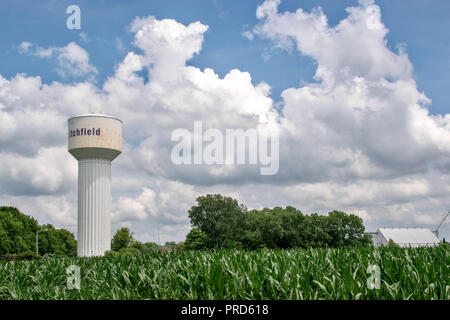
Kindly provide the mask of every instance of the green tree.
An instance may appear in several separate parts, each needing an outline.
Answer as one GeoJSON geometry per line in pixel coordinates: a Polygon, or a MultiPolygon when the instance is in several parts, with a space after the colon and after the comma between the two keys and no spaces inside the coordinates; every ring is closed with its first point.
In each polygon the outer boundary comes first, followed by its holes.
{"type": "Polygon", "coordinates": [[[29,253],[35,252],[35,234],[39,227],[38,223],[35,219],[20,212],[17,208],[1,206],[0,209],[0,255],[12,254],[29,253]]]}
{"type": "Polygon", "coordinates": [[[12,245],[11,241],[7,232],[4,228],[0,221],[0,256],[6,254],[10,253],[12,245]]]}
{"type": "Polygon", "coordinates": [[[263,240],[261,222],[260,216],[261,217],[260,211],[256,210],[251,210],[246,214],[246,218],[244,224],[244,230],[242,236],[242,242],[245,248],[254,249],[258,249],[266,247],[266,245],[263,240]]]}
{"type": "Polygon", "coordinates": [[[122,249],[129,248],[130,245],[135,241],[133,236],[129,228],[124,227],[118,230],[117,231],[113,237],[111,243],[111,249],[114,251],[118,251],[122,249]]]}
{"type": "Polygon", "coordinates": [[[0,207],[0,255],[9,255],[34,254],[36,250],[36,234],[38,231],[39,247],[39,254],[75,255],[77,245],[74,235],[70,232],[64,229],[57,229],[51,225],[40,226],[35,219],[20,212],[17,208],[11,207],[0,207]]]}
{"type": "Polygon", "coordinates": [[[143,253],[145,252],[145,248],[143,244],[139,241],[135,240],[130,244],[129,248],[133,248],[138,250],[139,252],[143,253]]]}
{"type": "Polygon", "coordinates": [[[251,210],[246,215],[246,221],[244,225],[243,242],[244,246],[249,249],[268,248],[281,248],[304,247],[309,246],[305,243],[306,221],[306,217],[297,209],[288,206],[284,209],[280,207],[276,207],[271,209],[267,208],[260,210],[251,210]]]}
{"type": "Polygon", "coordinates": [[[183,251],[185,249],[185,245],[184,242],[178,242],[175,247],[175,251],[183,251]]]}
{"type": "Polygon", "coordinates": [[[145,242],[147,243],[143,243],[144,251],[144,253],[153,252],[159,251],[158,250],[158,245],[154,242],[145,242]]]}
{"type": "Polygon", "coordinates": [[[186,250],[197,250],[204,249],[208,248],[208,242],[209,242],[207,234],[197,228],[192,228],[188,234],[187,233],[186,239],[184,243],[184,246],[186,250]]]}
{"type": "Polygon", "coordinates": [[[285,248],[303,247],[307,247],[308,238],[306,238],[307,230],[307,221],[308,217],[304,215],[301,211],[293,207],[289,206],[284,209],[279,208],[279,214],[281,215],[282,233],[280,239],[278,243],[278,247],[285,248]]]}
{"type": "Polygon", "coordinates": [[[74,235],[70,232],[64,229],[57,229],[50,224],[48,224],[40,227],[38,237],[39,242],[38,249],[40,255],[50,254],[59,255],[67,255],[72,256],[76,255],[77,246],[76,241],[74,235]]]}
{"type": "Polygon", "coordinates": [[[56,229],[56,232],[61,242],[61,249],[64,255],[75,256],[76,256],[77,250],[77,242],[76,242],[74,234],[65,229],[56,229]]]}
{"type": "Polygon", "coordinates": [[[266,208],[262,209],[258,214],[261,222],[259,227],[262,235],[262,240],[266,248],[278,248],[284,233],[283,224],[280,207],[276,207],[272,209],[266,208]]]}
{"type": "Polygon", "coordinates": [[[329,242],[329,235],[326,228],[327,224],[327,216],[316,214],[318,213],[314,213],[308,216],[307,221],[306,234],[306,241],[307,247],[327,247],[329,242]]]}
{"type": "Polygon", "coordinates": [[[163,247],[165,249],[170,251],[174,251],[176,247],[176,242],[172,241],[168,242],[167,241],[163,247]]]}
{"type": "Polygon", "coordinates": [[[364,234],[365,228],[362,219],[355,215],[351,214],[349,215],[341,211],[333,211],[328,213],[327,221],[328,245],[332,247],[355,246],[368,245],[370,242],[370,236],[364,234]]]}
{"type": "Polygon", "coordinates": [[[245,219],[245,214],[247,210],[245,206],[241,205],[234,199],[230,197],[225,197],[219,194],[209,194],[205,196],[201,196],[196,199],[197,205],[193,206],[189,211],[189,215],[192,226],[198,228],[206,234],[209,242],[208,247],[217,248],[225,247],[232,243],[236,245],[242,240],[243,226],[245,219]]]}

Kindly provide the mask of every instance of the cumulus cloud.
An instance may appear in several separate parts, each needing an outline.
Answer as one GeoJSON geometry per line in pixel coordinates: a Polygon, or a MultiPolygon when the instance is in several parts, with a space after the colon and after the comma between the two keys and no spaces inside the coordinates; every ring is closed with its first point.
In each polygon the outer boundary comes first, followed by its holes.
{"type": "Polygon", "coordinates": [[[144,59],[146,65],[153,65],[152,76],[160,79],[173,78],[176,71],[184,66],[185,62],[200,52],[203,39],[203,35],[209,27],[198,22],[194,22],[186,26],[172,19],[168,19],[158,20],[153,17],[146,17],[144,18],[136,18],[132,23],[130,27],[130,31],[135,33],[134,45],[144,51],[144,59]]]}
{"type": "Polygon", "coordinates": [[[402,78],[407,78],[411,76],[412,66],[404,52],[394,53],[387,47],[385,37],[388,31],[381,21],[380,8],[376,5],[367,3],[363,6],[347,8],[348,17],[342,20],[337,26],[332,28],[328,26],[327,18],[320,7],[314,9],[310,12],[304,12],[301,8],[294,12],[278,13],[279,0],[268,0],[257,8],[257,18],[263,22],[254,28],[254,33],[271,39],[281,48],[290,49],[294,47],[303,54],[313,57],[319,65],[316,75],[321,79],[331,73],[336,77],[347,77],[362,76],[370,80],[383,77],[402,78]]]}
{"type": "Polygon", "coordinates": [[[12,153],[0,153],[0,179],[2,180],[1,189],[2,193],[17,195],[43,195],[41,194],[54,195],[60,193],[66,193],[76,182],[77,171],[73,161],[68,157],[66,148],[58,147],[51,147],[49,148],[41,148],[34,157],[24,157],[20,155],[12,153]]]}
{"type": "Polygon", "coordinates": [[[163,179],[159,179],[153,188],[153,190],[144,186],[136,197],[129,197],[121,196],[116,203],[113,212],[113,222],[118,222],[138,220],[144,220],[149,217],[160,223],[179,224],[185,224],[189,222],[186,214],[188,210],[192,205],[192,201],[199,194],[193,190],[193,186],[174,181],[168,181],[163,179]]]}
{"type": "MultiPolygon", "coordinates": [[[[316,83],[307,84],[302,87],[286,89],[282,94],[284,104],[283,113],[286,145],[297,144],[299,152],[296,165],[285,162],[284,168],[296,167],[294,179],[316,180],[380,177],[385,178],[425,171],[428,166],[448,166],[448,145],[450,141],[448,116],[431,116],[426,107],[431,101],[420,91],[411,75],[412,67],[405,52],[395,53],[388,48],[385,36],[388,30],[380,20],[379,7],[367,1],[360,6],[347,9],[349,15],[333,28],[329,27],[325,16],[319,7],[308,14],[302,11],[278,13],[277,8],[279,1],[270,0],[263,3],[257,10],[257,15],[261,22],[253,31],[261,36],[270,38],[278,45],[284,47],[295,44],[300,52],[317,60],[316,83]],[[323,174],[315,174],[314,170],[302,171],[310,163],[323,174]]],[[[293,158],[284,156],[286,162],[293,158]]]]}
{"type": "MultiPolygon", "coordinates": [[[[130,25],[136,50],[128,52],[102,86],[98,87],[88,82],[43,84],[40,78],[19,74],[10,79],[0,78],[0,118],[5,125],[0,128],[0,189],[4,194],[0,200],[22,204],[34,215],[33,203],[37,203],[38,217],[59,223],[60,215],[76,222],[76,162],[66,152],[66,121],[69,116],[87,112],[91,105],[103,105],[107,113],[124,120],[124,152],[113,164],[113,222],[115,227],[130,226],[142,241],[154,241],[158,231],[162,241],[182,240],[189,229],[188,211],[199,194],[219,192],[234,197],[251,208],[292,205],[307,213],[316,212],[323,213],[335,209],[351,212],[363,218],[369,230],[379,226],[420,225],[430,226],[439,221],[441,212],[446,209],[446,195],[449,190],[450,115],[430,115],[427,108],[432,102],[418,87],[412,75],[413,68],[405,50],[391,51],[386,39],[388,28],[382,23],[379,6],[368,0],[347,9],[348,15],[334,27],[329,26],[325,15],[319,7],[310,11],[278,12],[280,1],[266,0],[255,10],[259,23],[246,36],[270,38],[274,46],[287,50],[297,50],[317,62],[316,79],[297,88],[288,88],[282,92],[282,115],[276,111],[267,83],[255,83],[249,73],[234,69],[221,78],[212,68],[200,69],[186,64],[196,55],[200,54],[207,26],[198,21],[185,25],[171,19],[159,20],[153,17],[135,18],[130,25]],[[216,128],[222,131],[235,128],[268,130],[275,126],[280,130],[280,170],[276,176],[261,176],[258,166],[174,165],[169,157],[174,143],[170,138],[174,129],[183,128],[192,132],[196,120],[202,120],[204,128],[216,128]],[[58,199],[53,206],[42,204],[51,197],[58,199]]],[[[74,43],[62,48],[41,48],[24,41],[18,49],[24,54],[57,59],[60,68],[74,75],[96,74],[96,70],[89,66],[88,53],[74,43]]]]}
{"type": "MultiPolygon", "coordinates": [[[[86,50],[79,46],[75,42],[71,42],[63,47],[52,47],[44,48],[29,42],[22,42],[19,46],[19,53],[34,56],[41,58],[55,58],[58,66],[56,70],[59,75],[64,78],[71,76],[74,77],[79,77],[87,75],[94,75],[98,73],[97,69],[93,66],[89,64],[89,56],[86,50]]],[[[84,41],[87,35],[82,33],[81,36],[84,41]]]]}
{"type": "Polygon", "coordinates": [[[253,33],[247,30],[245,31],[244,31],[240,34],[244,37],[251,41],[255,38],[254,37],[253,33]]]}

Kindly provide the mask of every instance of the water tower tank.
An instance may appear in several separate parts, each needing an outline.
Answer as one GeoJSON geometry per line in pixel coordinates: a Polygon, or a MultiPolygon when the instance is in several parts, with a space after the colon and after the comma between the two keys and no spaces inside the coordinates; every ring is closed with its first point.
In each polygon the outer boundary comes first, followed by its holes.
{"type": "Polygon", "coordinates": [[[99,256],[104,255],[105,251],[110,250],[111,234],[110,206],[111,200],[111,161],[121,153],[122,145],[122,120],[101,114],[87,114],[73,117],[68,120],[68,150],[78,161],[78,232],[77,255],[81,257],[99,256]]]}

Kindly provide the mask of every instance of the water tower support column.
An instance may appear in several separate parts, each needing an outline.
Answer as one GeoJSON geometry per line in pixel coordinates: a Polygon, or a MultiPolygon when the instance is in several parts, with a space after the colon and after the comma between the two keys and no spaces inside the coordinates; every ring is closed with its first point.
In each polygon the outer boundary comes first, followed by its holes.
{"type": "Polygon", "coordinates": [[[85,159],[79,161],[78,168],[78,240],[78,252],[79,256],[96,256],[103,255],[105,251],[110,250],[110,241],[111,237],[110,222],[111,182],[111,161],[103,159],[85,159]]]}

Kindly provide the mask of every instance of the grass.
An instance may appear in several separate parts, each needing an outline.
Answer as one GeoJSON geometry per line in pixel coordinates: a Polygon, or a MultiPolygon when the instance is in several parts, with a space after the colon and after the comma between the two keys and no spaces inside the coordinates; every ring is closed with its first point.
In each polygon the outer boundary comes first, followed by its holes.
{"type": "Polygon", "coordinates": [[[58,257],[27,261],[0,262],[0,299],[275,299],[450,299],[450,262],[448,245],[434,248],[405,249],[388,247],[377,249],[362,248],[246,251],[231,250],[161,253],[131,256],[112,256],[93,258],[74,258],[58,257]],[[81,276],[80,289],[68,289],[66,268],[71,265],[80,266],[81,276]],[[371,274],[367,272],[369,265],[377,265],[380,269],[381,289],[370,289],[366,283],[371,274]]]}

